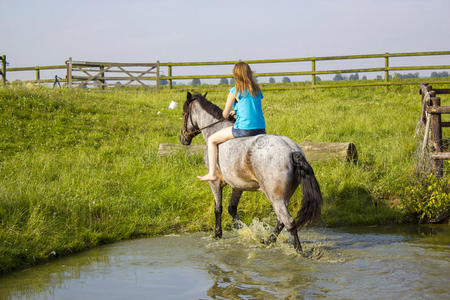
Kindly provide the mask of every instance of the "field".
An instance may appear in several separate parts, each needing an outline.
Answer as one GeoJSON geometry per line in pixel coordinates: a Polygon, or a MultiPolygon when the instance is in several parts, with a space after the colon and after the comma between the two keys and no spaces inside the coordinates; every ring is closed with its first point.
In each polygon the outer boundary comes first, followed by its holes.
{"type": "MultiPolygon", "coordinates": [[[[214,225],[214,202],[207,183],[198,181],[195,176],[205,173],[202,156],[179,154],[162,158],[157,156],[158,143],[179,143],[178,137],[182,124],[181,106],[186,97],[185,92],[175,90],[156,94],[143,90],[111,90],[107,91],[12,87],[0,89],[0,273],[117,240],[177,232],[210,231],[214,225]],[[180,104],[176,110],[166,109],[172,99],[180,104]]],[[[417,145],[414,134],[421,107],[418,87],[390,87],[388,92],[382,87],[326,89],[318,90],[266,91],[263,105],[268,133],[283,134],[298,142],[309,140],[317,142],[354,142],[357,148],[360,160],[355,164],[334,161],[313,164],[324,198],[322,217],[319,225],[328,226],[399,223],[407,221],[405,210],[401,209],[406,190],[413,182],[417,145]]],[[[274,221],[271,206],[261,193],[244,193],[239,208],[239,214],[244,222],[271,216],[270,223],[274,221]]],[[[223,108],[226,98],[226,91],[216,91],[208,93],[208,99],[223,108]]],[[[301,194],[300,188],[292,199],[290,210],[297,213],[301,194]]],[[[224,209],[224,228],[230,228],[231,219],[224,209]]],[[[231,189],[225,189],[224,208],[227,204],[231,189]]],[[[194,138],[194,144],[204,144],[203,137],[194,138]]]]}

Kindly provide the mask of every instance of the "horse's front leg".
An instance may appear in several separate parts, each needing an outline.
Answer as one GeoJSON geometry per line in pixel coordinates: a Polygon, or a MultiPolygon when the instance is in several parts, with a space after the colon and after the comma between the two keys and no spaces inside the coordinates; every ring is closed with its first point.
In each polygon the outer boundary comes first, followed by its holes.
{"type": "Polygon", "coordinates": [[[232,216],[234,228],[238,229],[242,228],[242,226],[239,218],[237,214],[237,207],[240,199],[243,192],[242,190],[232,189],[232,193],[228,209],[229,214],[232,216]]]}
{"type": "Polygon", "coordinates": [[[223,188],[218,180],[217,180],[213,182],[209,181],[210,186],[214,196],[215,204],[215,217],[216,221],[215,226],[215,238],[221,238],[222,236],[221,216],[222,214],[222,190],[223,188]]]}

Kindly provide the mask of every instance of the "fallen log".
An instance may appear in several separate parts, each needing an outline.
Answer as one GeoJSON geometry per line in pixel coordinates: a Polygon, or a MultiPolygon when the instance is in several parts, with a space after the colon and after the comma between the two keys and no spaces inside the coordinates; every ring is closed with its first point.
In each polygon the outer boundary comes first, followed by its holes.
{"type": "MultiPolygon", "coordinates": [[[[317,142],[305,141],[299,144],[299,145],[305,154],[306,158],[309,162],[315,162],[333,160],[356,162],[358,158],[356,147],[353,143],[349,142],[334,143],[332,142],[317,142]]],[[[203,153],[207,145],[192,145],[186,146],[179,144],[159,143],[158,156],[164,156],[181,152],[186,152],[190,154],[203,154],[203,153]]]]}

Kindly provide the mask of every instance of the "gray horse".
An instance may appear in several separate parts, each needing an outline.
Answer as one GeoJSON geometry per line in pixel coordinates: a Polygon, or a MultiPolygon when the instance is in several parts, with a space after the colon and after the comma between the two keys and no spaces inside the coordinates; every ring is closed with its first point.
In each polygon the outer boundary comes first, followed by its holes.
{"type": "MultiPolygon", "coordinates": [[[[231,199],[228,207],[228,211],[232,217],[235,224],[239,224],[239,219],[237,215],[237,206],[243,191],[262,191],[272,204],[277,217],[277,223],[273,233],[264,243],[269,244],[275,241],[284,226],[291,235],[294,247],[299,252],[303,251],[296,231],[302,226],[312,221],[320,215],[322,198],[319,186],[313,171],[299,146],[290,139],[284,136],[264,134],[250,137],[236,138],[218,145],[218,163],[216,172],[218,179],[209,183],[215,198],[215,237],[220,238],[222,234],[221,222],[222,206],[222,190],[225,185],[230,185],[232,189],[231,199]],[[289,200],[298,186],[302,182],[303,196],[300,211],[295,219],[290,216],[288,209],[289,200]]],[[[183,108],[184,122],[179,139],[183,145],[188,145],[197,134],[202,133],[205,140],[215,132],[225,127],[232,126],[234,122],[233,118],[223,119],[221,109],[206,99],[206,95],[188,93],[183,108]]],[[[205,163],[208,167],[206,150],[205,155],[205,163]]]]}

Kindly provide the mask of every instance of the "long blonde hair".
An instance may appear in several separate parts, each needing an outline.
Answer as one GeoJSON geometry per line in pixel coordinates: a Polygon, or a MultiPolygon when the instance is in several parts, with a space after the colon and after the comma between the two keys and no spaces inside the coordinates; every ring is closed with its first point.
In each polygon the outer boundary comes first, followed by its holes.
{"type": "Polygon", "coordinates": [[[249,91],[252,96],[257,96],[261,91],[259,86],[253,77],[252,71],[247,63],[243,62],[238,62],[240,63],[236,63],[233,69],[233,75],[235,80],[236,92],[237,96],[245,90],[249,91]]]}

